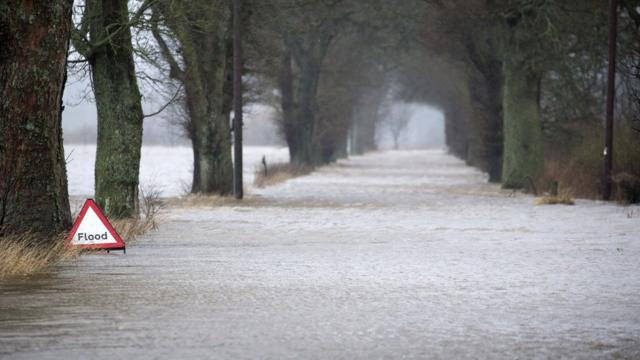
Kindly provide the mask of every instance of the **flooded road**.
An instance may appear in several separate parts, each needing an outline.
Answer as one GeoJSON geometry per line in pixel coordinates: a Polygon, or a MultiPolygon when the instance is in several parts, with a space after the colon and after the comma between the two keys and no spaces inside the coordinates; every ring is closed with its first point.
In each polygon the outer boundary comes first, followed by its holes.
{"type": "Polygon", "coordinates": [[[533,206],[533,198],[485,184],[484,176],[441,151],[400,151],[356,157],[322,169],[313,174],[266,189],[254,189],[246,202],[217,207],[170,208],[160,229],[130,244],[126,255],[88,255],[32,279],[0,284],[0,358],[122,359],[189,358],[362,358],[640,358],[640,208],[578,200],[576,206],[533,206]]]}

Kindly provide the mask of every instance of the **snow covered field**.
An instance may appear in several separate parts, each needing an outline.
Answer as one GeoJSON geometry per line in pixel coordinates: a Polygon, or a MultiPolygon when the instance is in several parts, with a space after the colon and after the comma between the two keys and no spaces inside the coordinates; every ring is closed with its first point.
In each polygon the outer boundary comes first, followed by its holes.
{"type": "MultiPolygon", "coordinates": [[[[190,189],[193,167],[193,155],[191,147],[144,146],[142,150],[140,176],[140,185],[143,190],[153,188],[161,191],[161,195],[165,197],[182,195],[190,189]]],[[[92,196],[94,189],[94,179],[95,145],[83,145],[65,144],[65,151],[67,162],[67,166],[69,190],[70,195],[88,197],[92,196]]],[[[278,162],[288,162],[288,148],[261,147],[244,147],[244,174],[245,186],[253,184],[254,170],[261,164],[262,156],[266,156],[268,164],[278,162]]]]}
{"type": "Polygon", "coordinates": [[[271,188],[253,190],[250,198],[221,207],[170,208],[160,229],[130,245],[126,256],[85,256],[34,280],[0,285],[0,357],[15,358],[259,358],[267,359],[324,358],[366,359],[377,358],[505,358],[640,358],[640,208],[578,200],[577,206],[534,206],[532,197],[516,194],[485,184],[484,176],[441,151],[401,151],[358,156],[271,188]]]}

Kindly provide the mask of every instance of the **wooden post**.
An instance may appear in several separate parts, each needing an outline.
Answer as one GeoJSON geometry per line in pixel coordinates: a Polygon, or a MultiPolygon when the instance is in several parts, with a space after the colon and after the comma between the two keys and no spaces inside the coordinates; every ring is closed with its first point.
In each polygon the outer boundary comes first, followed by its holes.
{"type": "Polygon", "coordinates": [[[236,199],[243,199],[243,165],[242,142],[243,112],[242,91],[242,66],[241,29],[241,0],[233,0],[233,99],[234,119],[233,123],[234,139],[234,194],[236,199]]]}
{"type": "Polygon", "coordinates": [[[604,161],[603,184],[602,195],[604,200],[611,199],[613,154],[613,131],[615,95],[616,56],[617,29],[618,13],[618,0],[610,0],[609,19],[609,45],[608,68],[607,93],[606,106],[606,129],[604,155],[604,161]]]}

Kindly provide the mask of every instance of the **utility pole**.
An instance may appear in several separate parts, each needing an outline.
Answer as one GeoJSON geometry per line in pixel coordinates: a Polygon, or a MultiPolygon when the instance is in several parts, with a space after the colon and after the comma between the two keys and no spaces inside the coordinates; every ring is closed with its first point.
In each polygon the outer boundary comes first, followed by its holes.
{"type": "Polygon", "coordinates": [[[233,99],[234,119],[233,123],[234,141],[234,195],[236,199],[243,199],[243,160],[242,139],[243,117],[242,84],[242,65],[243,61],[242,57],[241,38],[241,0],[233,0],[233,94],[233,99]]]}
{"type": "Polygon", "coordinates": [[[608,66],[607,94],[606,105],[606,129],[604,155],[604,162],[603,185],[602,195],[604,200],[610,200],[612,188],[612,179],[611,179],[613,160],[613,142],[614,120],[615,90],[616,62],[617,29],[618,15],[618,0],[610,0],[609,17],[609,43],[608,66]]]}

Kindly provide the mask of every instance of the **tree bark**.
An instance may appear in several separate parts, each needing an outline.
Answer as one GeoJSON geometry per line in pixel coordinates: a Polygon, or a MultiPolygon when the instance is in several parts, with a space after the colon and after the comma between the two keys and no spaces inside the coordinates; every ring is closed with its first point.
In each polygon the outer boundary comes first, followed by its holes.
{"type": "Polygon", "coordinates": [[[95,188],[96,200],[100,207],[110,216],[118,218],[138,216],[138,196],[139,174],[143,126],[143,114],[141,104],[141,99],[136,76],[130,30],[127,24],[129,20],[127,0],[87,0],[86,5],[86,13],[91,41],[96,43],[109,36],[116,29],[123,26],[110,40],[100,47],[92,49],[89,61],[91,67],[94,93],[96,101],[98,120],[97,147],[95,169],[95,188]]]}
{"type": "Polygon", "coordinates": [[[194,155],[194,167],[192,193],[207,193],[228,194],[233,191],[233,177],[229,115],[231,107],[231,82],[229,42],[228,34],[231,25],[228,4],[221,1],[207,2],[196,1],[177,4],[160,1],[154,7],[156,15],[161,14],[178,43],[183,65],[180,67],[164,43],[156,27],[153,31],[155,37],[164,49],[163,55],[171,67],[171,75],[181,82],[185,90],[187,110],[190,120],[190,133],[194,155]]]}
{"type": "Polygon", "coordinates": [[[502,178],[504,188],[523,188],[531,181],[536,180],[543,170],[543,156],[540,99],[540,86],[541,74],[525,66],[524,61],[507,60],[504,64],[504,89],[503,93],[504,119],[504,156],[502,178]]]}
{"type": "MultiPolygon", "coordinates": [[[[72,1],[52,0],[28,1],[0,0],[0,43],[2,47],[0,56],[0,236],[15,233],[55,234],[69,228],[71,223],[61,125],[62,97],[66,71],[66,62],[71,22],[72,1]]],[[[55,238],[44,236],[39,238],[44,243],[55,238]]]]}
{"type": "Polygon", "coordinates": [[[471,68],[469,83],[469,88],[473,119],[470,124],[473,128],[469,146],[469,162],[473,165],[488,173],[490,182],[500,182],[502,173],[503,132],[502,107],[502,95],[503,81],[502,76],[503,66],[500,54],[500,47],[496,41],[500,35],[500,27],[491,21],[480,24],[482,28],[477,31],[469,31],[465,33],[464,44],[471,68]]]}
{"type": "Polygon", "coordinates": [[[470,91],[472,107],[473,119],[470,123],[473,129],[469,147],[469,162],[473,165],[488,173],[490,182],[500,182],[502,174],[503,129],[502,110],[502,84],[501,71],[490,76],[478,74],[470,82],[470,91]]]}
{"type": "Polygon", "coordinates": [[[314,145],[314,136],[316,112],[316,99],[320,74],[320,69],[318,64],[312,59],[305,57],[296,61],[300,68],[300,72],[298,84],[298,113],[295,138],[296,137],[298,143],[297,150],[293,155],[291,159],[294,163],[309,164],[313,164],[317,162],[317,152],[314,145]]]}
{"type": "Polygon", "coordinates": [[[283,117],[282,120],[282,128],[289,151],[290,159],[294,159],[299,150],[298,140],[296,131],[297,107],[295,100],[294,88],[294,84],[291,54],[286,48],[285,50],[280,67],[280,72],[278,78],[278,84],[280,89],[281,95],[280,103],[283,117]]]}
{"type": "MultiPolygon", "coordinates": [[[[285,136],[289,146],[291,162],[300,164],[313,165],[321,161],[322,155],[316,145],[314,136],[316,117],[317,99],[321,67],[330,40],[310,40],[311,47],[305,49],[301,44],[302,40],[291,36],[285,36],[285,53],[282,66],[280,84],[283,97],[284,126],[285,136]],[[297,73],[293,72],[293,63],[297,66],[297,73]]],[[[307,35],[314,39],[313,35],[307,35]]]]}
{"type": "Polygon", "coordinates": [[[469,134],[468,117],[466,112],[463,108],[467,106],[467,102],[464,100],[454,102],[450,100],[443,104],[443,111],[445,118],[445,142],[450,153],[451,153],[457,157],[466,161],[468,159],[469,139],[469,134]]]}

